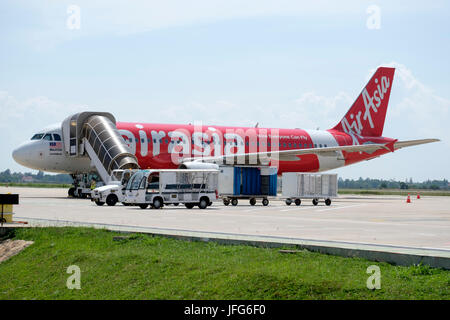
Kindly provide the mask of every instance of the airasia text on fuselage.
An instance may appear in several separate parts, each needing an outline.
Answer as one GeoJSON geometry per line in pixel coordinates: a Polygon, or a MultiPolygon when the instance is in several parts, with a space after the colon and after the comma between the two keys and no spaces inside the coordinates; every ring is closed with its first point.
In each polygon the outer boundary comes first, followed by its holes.
{"type": "Polygon", "coordinates": [[[182,126],[172,129],[157,129],[157,126],[145,126],[141,124],[135,124],[136,131],[127,126],[127,130],[118,124],[119,131],[127,143],[132,153],[144,157],[156,157],[164,152],[170,154],[172,163],[177,166],[185,158],[222,157],[222,163],[233,163],[242,164],[246,161],[243,157],[233,158],[233,156],[249,153],[247,160],[250,165],[269,161],[274,165],[278,160],[278,154],[266,154],[270,151],[279,151],[280,139],[288,139],[302,141],[308,141],[307,136],[303,134],[284,136],[280,136],[278,129],[251,128],[227,128],[223,129],[212,126],[192,125],[182,126]],[[264,154],[258,155],[251,155],[258,152],[264,154]]]}

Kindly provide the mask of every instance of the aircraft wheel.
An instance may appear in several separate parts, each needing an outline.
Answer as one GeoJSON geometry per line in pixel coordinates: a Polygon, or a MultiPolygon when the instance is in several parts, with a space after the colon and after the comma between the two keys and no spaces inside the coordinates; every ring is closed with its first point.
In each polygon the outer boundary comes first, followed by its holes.
{"type": "Polygon", "coordinates": [[[296,199],[295,202],[295,203],[298,207],[301,203],[301,199],[296,199]]]}

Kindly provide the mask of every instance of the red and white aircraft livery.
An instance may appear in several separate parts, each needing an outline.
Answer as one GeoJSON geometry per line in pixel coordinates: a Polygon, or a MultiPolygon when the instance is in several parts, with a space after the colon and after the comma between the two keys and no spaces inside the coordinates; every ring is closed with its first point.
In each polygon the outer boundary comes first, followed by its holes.
{"type": "MultiPolygon", "coordinates": [[[[193,125],[156,124],[116,122],[117,128],[127,144],[131,153],[135,155],[141,168],[178,168],[182,162],[193,165],[208,162],[231,164],[269,164],[278,166],[278,174],[285,172],[314,172],[332,169],[375,158],[404,147],[438,141],[438,139],[427,139],[407,141],[400,141],[382,136],[387,109],[394,76],[395,68],[379,67],[341,121],[331,129],[323,131],[316,130],[233,127],[194,124],[193,125]]],[[[20,146],[12,153],[15,161],[27,167],[39,170],[74,174],[94,171],[87,156],[77,157],[69,157],[62,144],[62,135],[61,124],[36,133],[31,140],[20,146]]]]}

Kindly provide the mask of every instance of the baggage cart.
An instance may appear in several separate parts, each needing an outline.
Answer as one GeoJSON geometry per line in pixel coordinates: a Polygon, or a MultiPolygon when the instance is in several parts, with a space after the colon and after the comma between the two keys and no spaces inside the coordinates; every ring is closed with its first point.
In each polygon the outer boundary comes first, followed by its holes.
{"type": "Polygon", "coordinates": [[[337,183],[337,174],[317,174],[294,172],[282,173],[282,197],[287,205],[294,203],[297,205],[301,204],[302,199],[312,199],[313,205],[317,205],[320,199],[324,199],[324,201],[327,206],[331,205],[331,199],[337,197],[338,184],[337,183]]]}
{"type": "Polygon", "coordinates": [[[261,199],[264,206],[269,205],[269,197],[276,197],[277,193],[277,167],[261,166],[220,166],[219,183],[219,194],[223,202],[227,207],[230,203],[234,206],[238,205],[238,199],[248,199],[251,205],[256,205],[257,199],[261,199]]]}

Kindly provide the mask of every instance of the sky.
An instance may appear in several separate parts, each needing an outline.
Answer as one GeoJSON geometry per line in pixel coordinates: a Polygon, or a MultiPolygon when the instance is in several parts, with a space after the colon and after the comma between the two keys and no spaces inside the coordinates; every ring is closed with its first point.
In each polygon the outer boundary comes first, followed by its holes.
{"type": "Polygon", "coordinates": [[[282,128],[329,129],[339,122],[377,67],[382,65],[396,68],[383,135],[401,140],[439,138],[440,142],[403,149],[376,159],[335,170],[343,178],[375,178],[422,181],[429,179],[450,179],[450,60],[450,3],[446,1],[290,1],[245,0],[87,1],[1,0],[0,6],[0,128],[3,133],[0,144],[3,155],[0,159],[0,171],[7,169],[24,172],[33,171],[14,162],[11,155],[13,149],[42,128],[61,121],[71,114],[86,110],[111,112],[120,121],[159,123],[186,123],[200,121],[204,124],[240,126],[253,126],[282,128]]]}

